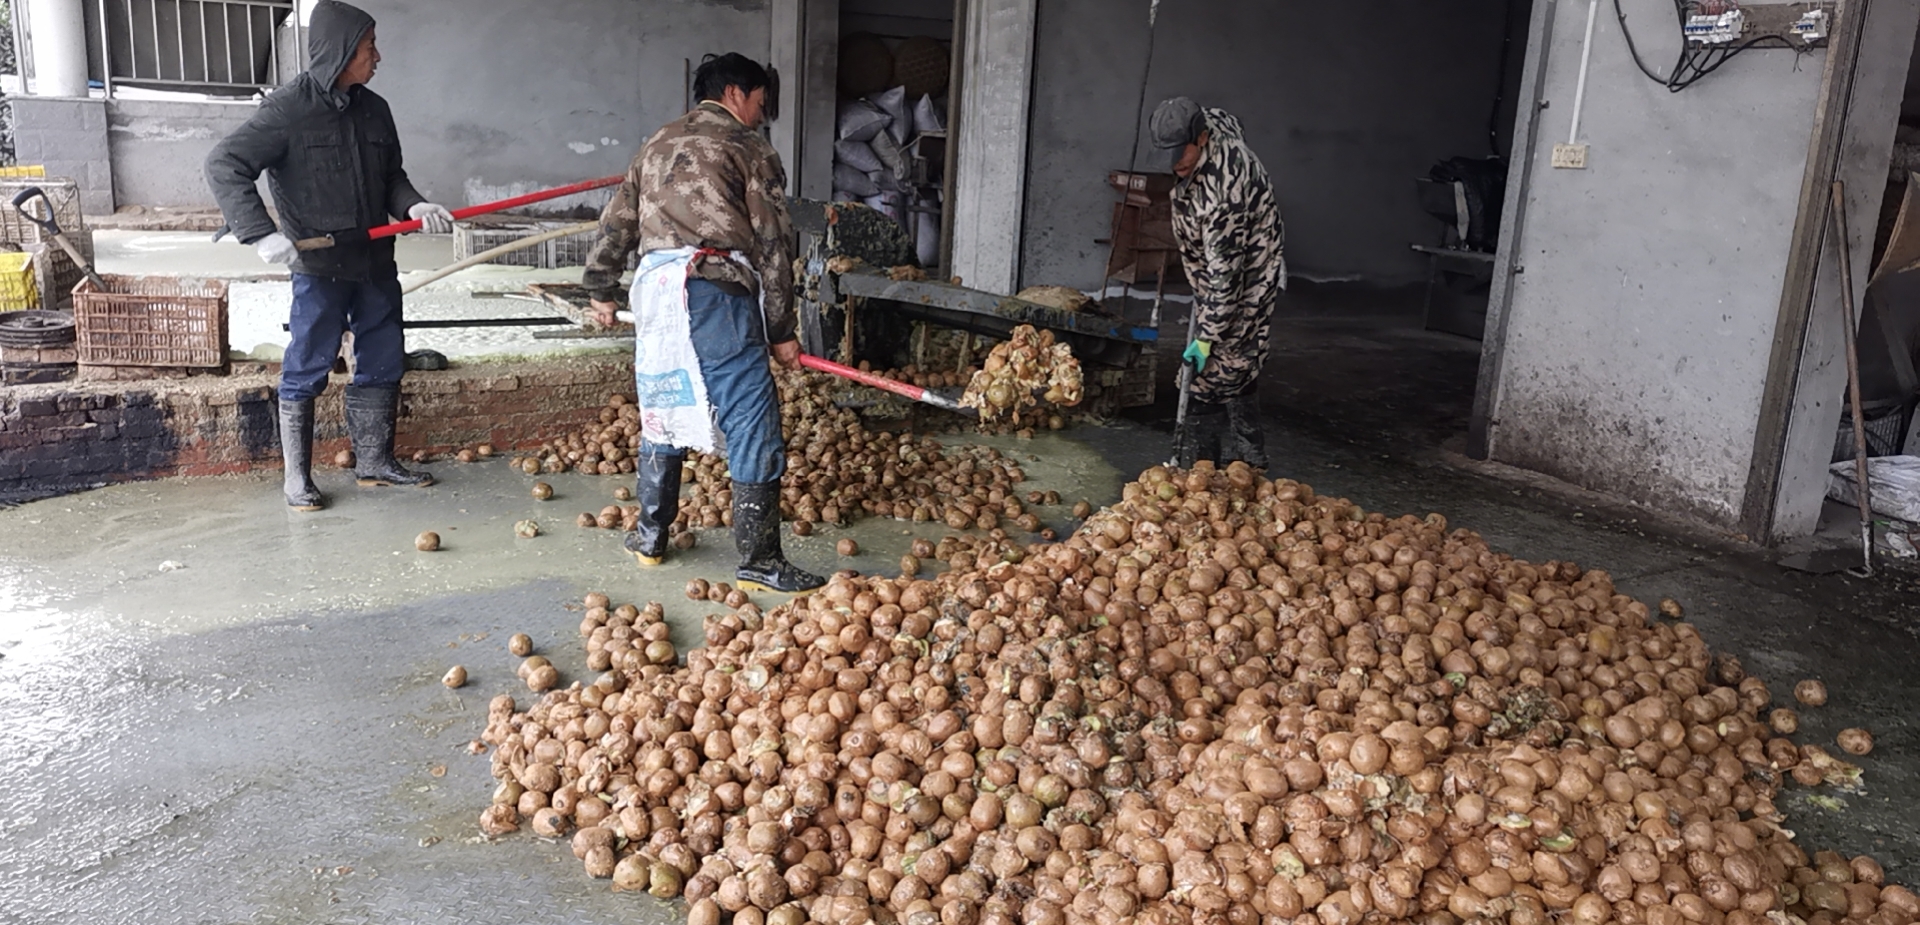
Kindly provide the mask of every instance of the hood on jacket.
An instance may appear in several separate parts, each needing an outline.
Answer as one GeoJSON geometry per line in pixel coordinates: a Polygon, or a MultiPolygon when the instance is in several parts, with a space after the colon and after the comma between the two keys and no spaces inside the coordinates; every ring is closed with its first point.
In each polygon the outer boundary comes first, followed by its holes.
{"type": "Polygon", "coordinates": [[[310,63],[307,73],[326,91],[331,92],[335,82],[351,60],[361,39],[375,24],[374,19],[361,9],[337,0],[320,0],[313,11],[308,29],[308,52],[310,63]]]}

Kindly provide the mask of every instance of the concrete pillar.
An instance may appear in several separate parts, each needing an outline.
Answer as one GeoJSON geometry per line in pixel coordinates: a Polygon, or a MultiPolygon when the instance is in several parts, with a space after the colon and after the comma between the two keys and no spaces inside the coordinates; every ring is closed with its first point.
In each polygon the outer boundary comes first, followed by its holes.
{"type": "Polygon", "coordinates": [[[783,95],[780,118],[771,124],[772,142],[781,155],[789,177],[789,194],[822,201],[831,197],[832,146],[837,97],[837,75],[839,0],[772,0],[771,9],[770,60],[780,73],[783,95]]]}
{"type": "Polygon", "coordinates": [[[82,98],[88,95],[87,39],[83,0],[30,0],[28,8],[35,79],[34,92],[36,96],[82,98]]]}
{"type": "Polygon", "coordinates": [[[966,286],[1000,294],[1012,294],[1018,287],[1037,0],[970,0],[964,22],[955,25],[965,31],[962,87],[955,122],[958,133],[953,200],[952,267],[966,286]]]}

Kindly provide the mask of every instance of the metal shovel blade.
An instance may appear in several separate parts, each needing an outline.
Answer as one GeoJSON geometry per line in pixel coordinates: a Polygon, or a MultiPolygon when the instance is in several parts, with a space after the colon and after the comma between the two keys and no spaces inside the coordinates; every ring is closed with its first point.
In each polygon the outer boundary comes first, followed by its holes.
{"type": "Polygon", "coordinates": [[[1860,562],[1860,554],[1858,550],[1843,548],[1835,548],[1791,554],[1778,560],[1778,565],[1791,570],[1818,575],[1834,574],[1854,567],[1860,562]]]}

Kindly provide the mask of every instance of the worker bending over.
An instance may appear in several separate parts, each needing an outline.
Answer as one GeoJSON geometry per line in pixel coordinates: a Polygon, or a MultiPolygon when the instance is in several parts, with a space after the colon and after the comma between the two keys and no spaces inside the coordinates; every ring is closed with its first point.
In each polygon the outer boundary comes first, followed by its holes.
{"type": "Polygon", "coordinates": [[[1220,109],[1200,107],[1189,98],[1178,97],[1159,104],[1149,124],[1157,148],[1177,152],[1173,171],[1180,179],[1171,194],[1172,223],[1187,277],[1194,292],[1195,333],[1182,358],[1194,368],[1188,415],[1175,437],[1175,461],[1184,468],[1204,459],[1223,464],[1240,459],[1261,470],[1268,464],[1256,386],[1269,352],[1271,317],[1286,283],[1283,224],[1269,174],[1247,145],[1237,118],[1220,109]]]}
{"type": "Polygon", "coordinates": [[[308,34],[309,69],[274,92],[244,124],[216,145],[205,162],[205,174],[230,230],[269,263],[288,265],[292,272],[291,340],[284,356],[279,395],[280,431],[285,469],[283,490],[289,507],[302,511],[320,510],[325,500],[312,481],[310,463],[315,398],[324,391],[345,330],[354,334],[354,378],[345,391],[345,419],[354,450],[356,475],[361,486],[432,485],[432,476],[404,468],[392,456],[401,380],[405,367],[402,298],[392,238],[299,251],[295,240],[376,226],[402,216],[420,221],[427,233],[451,233],[452,213],[425,200],[407,178],[389,104],[367,87],[382,57],[375,44],[375,20],[360,9],[334,0],[322,0],[313,8],[308,34]],[[280,224],[268,212],[255,184],[267,172],[280,224]]]}
{"type": "Polygon", "coordinates": [[[817,588],[825,582],[785,560],[780,541],[780,486],[786,463],[777,392],[768,355],[789,367],[797,362],[791,235],[784,195],[786,178],[779,156],[758,130],[766,116],[770,79],[764,67],[736,53],[704,60],[694,77],[699,106],[656,132],[643,146],[606,209],[583,279],[600,324],[614,322],[620,274],[636,249],[642,256],[631,287],[636,339],[636,380],[643,433],[636,478],[640,514],[638,528],[624,542],[643,565],[658,564],[666,555],[668,530],[678,514],[682,466],[686,448],[713,451],[723,439],[732,481],[732,531],[741,559],[736,577],[745,585],[792,593],[817,588]]]}

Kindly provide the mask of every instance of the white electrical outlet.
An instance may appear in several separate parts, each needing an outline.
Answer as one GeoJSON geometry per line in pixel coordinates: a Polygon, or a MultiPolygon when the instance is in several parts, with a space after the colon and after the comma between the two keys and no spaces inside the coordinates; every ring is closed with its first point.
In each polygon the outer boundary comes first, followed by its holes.
{"type": "Polygon", "coordinates": [[[1551,157],[1551,167],[1559,169],[1586,169],[1588,146],[1584,144],[1556,144],[1553,149],[1551,157]]]}

